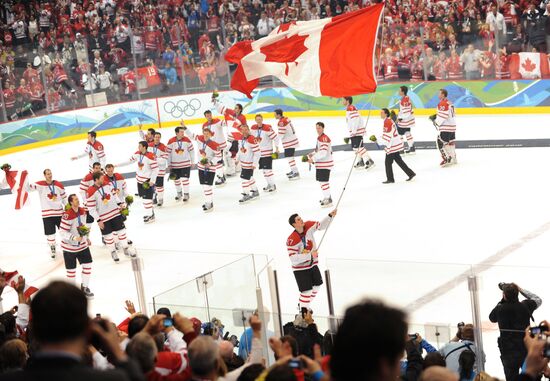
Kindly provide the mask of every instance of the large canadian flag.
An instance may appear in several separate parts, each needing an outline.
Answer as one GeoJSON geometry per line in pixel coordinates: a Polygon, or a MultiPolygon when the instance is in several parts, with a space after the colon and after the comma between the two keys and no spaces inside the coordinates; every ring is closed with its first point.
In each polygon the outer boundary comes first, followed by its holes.
{"type": "Polygon", "coordinates": [[[9,188],[15,196],[15,209],[20,209],[24,206],[27,201],[28,197],[28,173],[26,170],[20,171],[11,171],[11,167],[7,165],[3,165],[0,171],[0,189],[9,188]]]}
{"type": "Polygon", "coordinates": [[[550,74],[549,66],[547,57],[545,54],[536,52],[522,52],[518,54],[512,54],[510,60],[510,67],[511,79],[534,79],[547,78],[550,74]]]}
{"type": "Polygon", "coordinates": [[[310,96],[330,96],[337,97],[375,92],[377,85],[375,71],[375,50],[379,25],[384,5],[377,4],[360,10],[335,17],[280,25],[267,36],[256,41],[242,41],[230,48],[225,57],[226,61],[239,64],[231,82],[231,88],[245,93],[250,99],[252,90],[258,86],[259,78],[270,75],[275,76],[288,86],[310,96]]]}

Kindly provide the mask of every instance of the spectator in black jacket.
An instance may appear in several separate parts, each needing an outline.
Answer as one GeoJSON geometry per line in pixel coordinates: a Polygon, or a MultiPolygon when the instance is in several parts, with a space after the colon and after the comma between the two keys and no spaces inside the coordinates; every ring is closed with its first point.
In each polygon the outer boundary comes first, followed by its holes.
{"type": "Polygon", "coordinates": [[[500,336],[498,340],[498,345],[500,350],[506,381],[517,381],[519,372],[527,353],[523,340],[523,332],[529,325],[530,318],[535,310],[542,304],[542,300],[536,295],[512,283],[499,285],[503,292],[503,298],[490,313],[489,318],[491,322],[498,323],[500,331],[500,336]],[[520,294],[527,299],[520,302],[518,296],[520,294]]]}
{"type": "Polygon", "coordinates": [[[309,357],[313,359],[313,348],[316,343],[322,347],[323,341],[323,337],[319,332],[312,315],[312,311],[310,309],[302,315],[298,314],[295,320],[286,324],[283,328],[284,334],[294,337],[298,346],[298,353],[309,357]]]}
{"type": "Polygon", "coordinates": [[[0,381],[50,380],[63,381],[67,380],[92,381],[128,380],[139,381],[145,379],[136,364],[121,350],[116,329],[109,323],[102,324],[91,321],[87,314],[87,298],[79,288],[64,282],[57,281],[52,283],[38,292],[31,303],[31,312],[32,318],[30,327],[33,339],[38,343],[38,351],[31,356],[24,370],[0,375],[0,381]],[[88,347],[90,336],[97,348],[106,352],[116,369],[103,371],[92,369],[84,364],[83,357],[88,347]]]}

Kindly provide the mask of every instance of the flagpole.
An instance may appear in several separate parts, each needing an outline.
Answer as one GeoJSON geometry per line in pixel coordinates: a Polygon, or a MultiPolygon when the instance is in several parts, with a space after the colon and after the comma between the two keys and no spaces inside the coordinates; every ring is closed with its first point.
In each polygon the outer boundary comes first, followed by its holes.
{"type": "MultiPolygon", "coordinates": [[[[335,209],[337,209],[342,199],[345,192],[356,162],[358,154],[355,154],[345,182],[336,204],[335,209]]],[[[380,66],[382,54],[382,49],[385,23],[383,13],[382,11],[382,24],[380,40],[379,53],[378,64],[375,69],[380,70],[380,66]]],[[[369,107],[366,121],[365,126],[365,130],[370,119],[373,103],[376,96],[376,92],[371,94],[369,102],[371,107],[369,107]]],[[[325,229],[318,246],[317,247],[317,251],[319,251],[322,245],[324,240],[333,220],[334,219],[330,219],[326,229],[325,229]]],[[[361,140],[361,145],[363,142],[364,134],[361,140]]]]}

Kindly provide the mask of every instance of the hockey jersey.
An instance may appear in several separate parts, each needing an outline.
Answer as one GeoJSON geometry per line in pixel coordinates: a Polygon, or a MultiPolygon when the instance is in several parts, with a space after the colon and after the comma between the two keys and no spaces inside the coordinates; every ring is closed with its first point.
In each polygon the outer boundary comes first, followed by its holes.
{"type": "Polygon", "coordinates": [[[214,172],[222,166],[220,162],[221,158],[221,152],[219,144],[212,139],[206,140],[203,135],[196,135],[195,140],[197,141],[199,152],[199,156],[197,166],[198,170],[214,172]],[[205,157],[208,161],[208,165],[200,162],[205,157]]]}
{"type": "Polygon", "coordinates": [[[158,175],[162,177],[166,174],[166,170],[168,161],[168,151],[167,147],[162,142],[155,146],[154,142],[150,142],[148,148],[148,152],[152,153],[155,157],[159,168],[159,173],[158,175]]]}
{"type": "Polygon", "coordinates": [[[348,105],[346,109],[346,120],[348,127],[349,132],[351,137],[358,136],[363,136],[366,132],[364,123],[360,114],[356,107],[353,105],[348,105]]]}
{"type": "Polygon", "coordinates": [[[248,135],[247,137],[243,136],[241,138],[238,142],[238,149],[237,157],[241,164],[241,169],[253,169],[258,166],[260,155],[260,149],[253,135],[248,135]]]}
{"type": "Polygon", "coordinates": [[[184,136],[181,140],[178,140],[177,137],[173,137],[168,141],[167,148],[167,163],[168,167],[176,169],[191,167],[192,163],[194,160],[194,149],[193,145],[191,141],[188,137],[184,136]]]}
{"type": "Polygon", "coordinates": [[[279,119],[277,124],[278,128],[278,134],[282,143],[284,149],[294,148],[298,148],[299,142],[295,132],[295,130],[290,120],[286,116],[279,119]]]}
{"type": "Polygon", "coordinates": [[[138,166],[138,170],[136,172],[136,180],[140,185],[148,181],[155,184],[159,171],[159,167],[154,155],[149,152],[143,154],[138,151],[130,157],[130,162],[136,162],[138,166]]]}
{"type": "Polygon", "coordinates": [[[218,112],[223,115],[228,126],[238,129],[242,125],[247,125],[246,117],[242,114],[237,114],[234,109],[230,109],[225,106],[216,100],[215,104],[218,112]]]}
{"type": "Polygon", "coordinates": [[[127,190],[127,184],[123,176],[119,173],[113,173],[113,176],[111,177],[107,175],[104,176],[104,184],[110,183],[110,184],[113,188],[113,192],[118,195],[118,196],[121,200],[125,200],[125,197],[128,195],[127,190]]]}
{"type": "Polygon", "coordinates": [[[455,132],[456,130],[455,114],[454,105],[446,98],[439,102],[437,110],[437,114],[436,118],[435,123],[438,127],[440,132],[455,132]]]}
{"type": "Polygon", "coordinates": [[[390,117],[384,118],[383,127],[382,141],[385,146],[385,150],[386,154],[390,154],[402,151],[404,148],[403,142],[399,136],[397,132],[396,126],[394,122],[390,117]]]}
{"type": "Polygon", "coordinates": [[[90,186],[94,185],[93,177],[93,173],[89,173],[81,180],[79,188],[82,201],[83,201],[83,206],[86,207],[87,196],[87,192],[90,186]]]}
{"type": "Polygon", "coordinates": [[[266,124],[262,124],[262,126],[257,126],[259,125],[255,124],[251,127],[251,135],[253,135],[260,148],[260,157],[270,157],[273,152],[273,144],[278,145],[278,136],[272,128],[271,125],[266,124]]]}
{"type": "Polygon", "coordinates": [[[107,222],[120,214],[120,209],[118,205],[121,201],[115,191],[111,184],[105,184],[102,186],[98,187],[94,185],[90,187],[87,192],[87,205],[90,215],[97,221],[107,222]]]}
{"type": "Polygon", "coordinates": [[[39,181],[29,185],[29,191],[37,191],[39,195],[42,212],[42,218],[55,217],[59,217],[63,215],[64,211],[64,207],[67,202],[66,198],[67,198],[64,187],[60,182],[54,180],[50,185],[45,181],[39,181]]]}
{"type": "Polygon", "coordinates": [[[399,105],[398,122],[399,127],[404,128],[413,128],[415,125],[415,120],[414,113],[410,99],[408,96],[404,96],[400,101],[399,105]]]}
{"type": "Polygon", "coordinates": [[[317,246],[314,235],[315,232],[321,230],[325,230],[330,223],[331,217],[327,216],[321,222],[311,221],[305,222],[303,232],[299,233],[295,230],[291,233],[287,240],[287,251],[294,271],[300,271],[309,269],[318,264],[318,258],[313,258],[311,254],[313,251],[317,250],[317,246]]]}
{"type": "Polygon", "coordinates": [[[331,139],[324,133],[317,137],[317,144],[313,159],[316,169],[332,169],[333,165],[333,161],[331,143],[331,139]]]}
{"type": "Polygon", "coordinates": [[[91,171],[93,167],[93,162],[99,162],[102,168],[105,168],[106,159],[103,146],[100,142],[96,141],[93,144],[89,142],[86,146],[85,151],[82,155],[76,157],[80,158],[88,156],[89,160],[89,170],[91,171]]]}
{"type": "Polygon", "coordinates": [[[203,123],[203,128],[208,127],[212,131],[213,135],[212,139],[218,144],[220,150],[224,151],[223,150],[227,148],[227,143],[225,135],[223,125],[224,127],[223,121],[217,118],[213,118],[210,122],[203,123]]]}
{"type": "Polygon", "coordinates": [[[71,208],[63,214],[60,226],[60,233],[62,237],[62,242],[61,244],[63,251],[72,252],[80,252],[88,247],[88,240],[85,236],[80,242],[74,239],[80,236],[78,229],[81,226],[86,225],[86,217],[87,213],[84,208],[78,208],[78,212],[71,208]]]}

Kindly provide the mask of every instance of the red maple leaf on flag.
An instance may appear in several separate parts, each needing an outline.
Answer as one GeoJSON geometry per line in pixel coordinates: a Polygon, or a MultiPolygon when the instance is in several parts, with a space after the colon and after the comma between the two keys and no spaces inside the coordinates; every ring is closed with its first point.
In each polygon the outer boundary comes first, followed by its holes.
{"type": "Polygon", "coordinates": [[[523,69],[527,72],[531,72],[537,68],[537,65],[532,63],[530,59],[531,58],[527,58],[523,64],[522,65],[523,69]]]}
{"type": "Polygon", "coordinates": [[[304,52],[308,50],[304,43],[308,36],[301,36],[296,34],[296,35],[279,40],[267,46],[261,47],[260,52],[266,56],[266,62],[272,62],[285,63],[285,75],[288,75],[289,69],[289,63],[294,63],[297,65],[296,59],[301,56],[304,52]]]}
{"type": "Polygon", "coordinates": [[[277,34],[280,33],[284,32],[289,30],[291,25],[296,25],[296,23],[295,21],[291,21],[291,22],[283,24],[282,24],[278,27],[277,34]]]}

